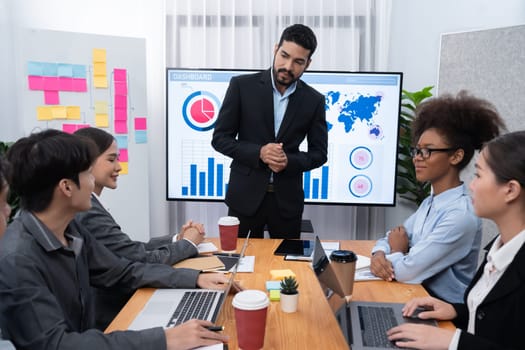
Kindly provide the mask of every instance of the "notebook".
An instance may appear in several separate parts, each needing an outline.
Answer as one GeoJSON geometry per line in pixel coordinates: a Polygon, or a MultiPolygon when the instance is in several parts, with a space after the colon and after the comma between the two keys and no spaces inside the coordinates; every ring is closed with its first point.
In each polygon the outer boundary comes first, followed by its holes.
{"type": "MultiPolygon", "coordinates": [[[[157,289],[153,294],[144,307],[131,324],[128,329],[131,330],[139,330],[156,327],[173,327],[183,323],[191,319],[197,319],[208,320],[214,323],[220,312],[233,283],[237,271],[238,263],[233,268],[227,286],[224,290],[194,289],[157,289]]],[[[240,254],[240,258],[244,256],[248,243],[250,232],[248,232],[240,254]]]]}
{"type": "Polygon", "coordinates": [[[433,320],[421,320],[415,315],[409,318],[402,317],[402,309],[404,304],[400,303],[367,302],[355,301],[346,302],[343,291],[332,267],[318,237],[316,237],[314,247],[314,252],[312,264],[316,276],[346,338],[352,350],[380,350],[384,349],[397,348],[394,344],[387,339],[386,332],[389,329],[397,325],[408,322],[428,324],[436,326],[438,324],[433,320]]]}

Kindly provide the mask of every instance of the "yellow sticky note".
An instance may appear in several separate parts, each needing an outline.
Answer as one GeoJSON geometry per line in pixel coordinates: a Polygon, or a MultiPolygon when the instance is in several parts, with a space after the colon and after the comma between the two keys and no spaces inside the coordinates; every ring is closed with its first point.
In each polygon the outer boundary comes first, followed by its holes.
{"type": "Polygon", "coordinates": [[[95,101],[95,114],[108,114],[108,105],[107,101],[95,101]]]}
{"type": "Polygon", "coordinates": [[[272,301],[279,301],[280,299],[280,290],[270,290],[269,293],[269,299],[272,301]]]}
{"type": "Polygon", "coordinates": [[[122,168],[119,174],[128,174],[129,169],[128,168],[128,164],[130,163],[126,162],[120,162],[121,168],[122,168]]]}
{"type": "Polygon", "coordinates": [[[52,107],[51,106],[53,119],[67,119],[67,110],[65,106],[54,106],[56,107],[52,107]]]}
{"type": "Polygon", "coordinates": [[[295,277],[295,273],[292,270],[288,269],[282,269],[278,270],[270,270],[271,278],[273,280],[283,280],[285,276],[286,277],[291,276],[295,277]]]}
{"type": "Polygon", "coordinates": [[[95,126],[100,127],[106,128],[109,127],[109,119],[108,114],[96,114],[95,117],[95,126]]]}
{"type": "Polygon", "coordinates": [[[107,76],[105,75],[103,76],[94,76],[93,81],[94,79],[94,84],[95,88],[106,88],[108,87],[107,76]]]}
{"type": "Polygon", "coordinates": [[[106,62],[95,62],[94,65],[94,76],[107,76],[106,67],[106,62]]]}
{"type": "Polygon", "coordinates": [[[104,49],[99,49],[95,48],[94,50],[93,48],[93,62],[106,62],[106,50],[104,49]]]}
{"type": "Polygon", "coordinates": [[[52,120],[53,118],[52,111],[52,107],[43,106],[39,106],[38,108],[37,106],[37,120],[44,121],[52,120]]]}
{"type": "Polygon", "coordinates": [[[80,106],[67,106],[66,109],[67,116],[66,114],[66,119],[71,120],[80,120],[81,118],[81,113],[80,106]]]}

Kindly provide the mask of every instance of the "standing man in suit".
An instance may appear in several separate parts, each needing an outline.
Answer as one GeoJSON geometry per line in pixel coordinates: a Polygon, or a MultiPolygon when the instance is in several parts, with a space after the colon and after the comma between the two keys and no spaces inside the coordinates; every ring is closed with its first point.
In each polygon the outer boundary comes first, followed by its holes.
{"type": "Polygon", "coordinates": [[[299,238],[304,201],[302,173],[320,166],[327,161],[327,131],[324,96],[299,79],[311,63],[311,57],[317,46],[316,36],[309,27],[299,24],[286,27],[275,49],[272,68],[262,72],[232,78],[224,99],[215,127],[212,144],[216,150],[232,158],[230,177],[225,201],[229,208],[228,214],[240,218],[239,236],[244,237],[250,229],[252,237],[263,237],[266,224],[271,238],[299,238]],[[307,152],[300,151],[299,146],[306,137],[308,145],[307,152]]]}

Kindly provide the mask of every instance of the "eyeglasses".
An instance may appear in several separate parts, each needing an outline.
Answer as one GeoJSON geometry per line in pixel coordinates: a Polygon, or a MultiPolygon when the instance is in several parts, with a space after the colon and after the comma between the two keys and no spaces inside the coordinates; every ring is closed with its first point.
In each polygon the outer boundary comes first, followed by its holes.
{"type": "Polygon", "coordinates": [[[431,157],[432,152],[445,152],[454,151],[458,148],[433,148],[435,149],[429,148],[425,148],[411,147],[410,150],[410,155],[413,157],[417,157],[415,156],[420,155],[423,159],[427,159],[431,157]]]}

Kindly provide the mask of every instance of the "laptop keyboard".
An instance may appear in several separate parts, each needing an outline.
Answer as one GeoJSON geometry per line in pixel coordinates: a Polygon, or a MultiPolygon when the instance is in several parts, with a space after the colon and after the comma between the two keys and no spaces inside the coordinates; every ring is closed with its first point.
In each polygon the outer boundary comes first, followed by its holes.
{"type": "Polygon", "coordinates": [[[389,307],[365,306],[358,306],[358,309],[363,337],[363,345],[370,347],[397,348],[392,342],[388,340],[386,333],[388,329],[398,325],[393,309],[389,307]]]}
{"type": "Polygon", "coordinates": [[[174,312],[167,325],[167,327],[172,327],[183,323],[191,319],[197,319],[206,320],[211,311],[211,306],[218,292],[210,291],[189,291],[184,293],[181,301],[174,312]]]}

